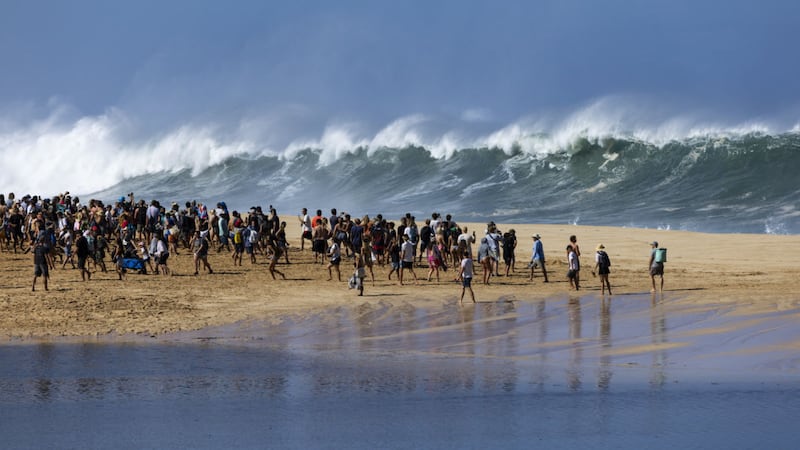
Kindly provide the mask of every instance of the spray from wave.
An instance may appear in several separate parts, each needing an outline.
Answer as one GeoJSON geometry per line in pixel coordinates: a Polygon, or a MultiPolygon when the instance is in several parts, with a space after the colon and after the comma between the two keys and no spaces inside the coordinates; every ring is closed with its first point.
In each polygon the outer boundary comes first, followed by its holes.
{"type": "Polygon", "coordinates": [[[375,131],[360,123],[331,123],[315,135],[303,136],[276,123],[250,118],[231,128],[210,124],[190,124],[140,137],[136,120],[115,109],[97,117],[74,117],[62,111],[22,124],[3,123],[0,127],[0,156],[8,167],[0,191],[51,194],[66,190],[108,199],[133,190],[145,198],[219,200],[241,207],[272,204],[286,209],[339,207],[358,212],[402,213],[411,210],[424,217],[434,210],[453,212],[468,220],[603,224],[697,230],[790,233],[800,229],[795,175],[800,167],[800,142],[796,131],[783,132],[765,123],[721,125],[688,117],[664,117],[655,123],[639,110],[599,101],[564,117],[525,118],[501,127],[486,121],[485,115],[471,113],[453,121],[425,115],[405,116],[375,131]]]}

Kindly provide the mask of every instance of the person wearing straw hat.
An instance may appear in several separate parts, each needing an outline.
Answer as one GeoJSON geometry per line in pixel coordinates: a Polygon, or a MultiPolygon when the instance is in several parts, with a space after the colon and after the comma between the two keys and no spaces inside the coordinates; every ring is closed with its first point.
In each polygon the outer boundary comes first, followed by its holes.
{"type": "Polygon", "coordinates": [[[544,277],[544,281],[548,282],[547,272],[545,266],[545,259],[541,237],[538,233],[532,236],[534,241],[532,251],[531,262],[528,264],[531,271],[529,281],[533,281],[535,268],[540,267],[544,277]]]}
{"type": "Polygon", "coordinates": [[[596,249],[596,253],[595,258],[596,262],[592,272],[595,277],[599,274],[601,283],[602,293],[604,295],[607,286],[609,295],[612,295],[611,286],[609,280],[610,267],[611,263],[607,253],[605,252],[605,248],[603,244],[599,244],[596,249]]]}

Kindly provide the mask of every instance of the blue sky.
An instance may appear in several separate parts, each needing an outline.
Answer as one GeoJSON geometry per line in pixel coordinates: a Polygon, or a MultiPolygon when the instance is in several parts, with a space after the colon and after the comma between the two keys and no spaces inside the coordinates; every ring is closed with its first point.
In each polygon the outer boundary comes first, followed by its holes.
{"type": "Polygon", "coordinates": [[[418,113],[506,122],[528,115],[577,108],[600,97],[617,95],[669,104],[670,108],[707,111],[737,120],[764,117],[785,117],[796,123],[800,102],[799,63],[796,46],[800,39],[800,2],[784,1],[423,1],[309,1],[287,2],[249,1],[216,2],[206,1],[32,1],[0,2],[0,113],[5,116],[46,114],[53,104],[68,106],[74,114],[92,116],[116,108],[152,127],[171,126],[188,121],[237,121],[250,114],[284,113],[310,116],[322,123],[334,119],[373,122],[379,127],[399,117],[418,113]]]}

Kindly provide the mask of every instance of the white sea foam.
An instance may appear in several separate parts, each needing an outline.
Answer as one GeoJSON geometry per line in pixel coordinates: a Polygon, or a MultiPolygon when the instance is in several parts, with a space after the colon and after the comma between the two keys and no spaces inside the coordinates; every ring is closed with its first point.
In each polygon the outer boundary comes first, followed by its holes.
{"type": "MultiPolygon", "coordinates": [[[[652,110],[651,105],[636,103],[635,99],[611,96],[597,100],[562,117],[547,116],[525,117],[508,124],[500,124],[493,130],[486,127],[492,116],[479,108],[474,108],[449,121],[423,113],[401,117],[378,129],[356,121],[332,122],[318,130],[297,130],[287,119],[265,114],[245,118],[236,126],[226,128],[214,123],[189,123],[169,129],[145,133],[137,127],[137,119],[115,109],[96,116],[80,116],[73,110],[56,101],[46,106],[51,111],[42,118],[31,118],[31,111],[22,119],[14,117],[6,110],[0,118],[0,159],[5,169],[0,185],[0,192],[53,193],[66,189],[76,192],[94,192],[108,188],[127,178],[155,173],[188,170],[195,175],[232,157],[276,156],[288,164],[307,148],[319,153],[319,164],[328,165],[359,149],[366,149],[369,157],[382,148],[399,151],[409,147],[423,147],[435,158],[450,158],[462,149],[500,149],[509,154],[519,151],[532,157],[573,150],[579,138],[594,142],[616,138],[639,140],[657,146],[673,141],[716,138],[727,139],[752,133],[775,134],[777,129],[762,121],[728,124],[703,120],[690,114],[674,115],[652,110]]],[[[290,118],[302,116],[302,107],[288,112],[290,118]]],[[[791,132],[800,132],[800,125],[795,125],[791,132]]],[[[614,153],[609,153],[606,158],[613,161],[614,153]]]]}

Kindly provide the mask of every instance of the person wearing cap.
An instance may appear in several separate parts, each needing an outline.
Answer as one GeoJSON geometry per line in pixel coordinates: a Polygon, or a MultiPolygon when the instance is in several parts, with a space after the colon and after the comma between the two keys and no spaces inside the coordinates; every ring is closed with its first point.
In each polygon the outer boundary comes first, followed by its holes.
{"type": "Polygon", "coordinates": [[[605,251],[605,248],[603,244],[599,244],[596,249],[596,253],[595,258],[596,262],[592,272],[593,276],[599,274],[601,283],[602,294],[604,295],[607,286],[609,295],[612,295],[611,286],[609,281],[610,265],[610,259],[605,251]]]}
{"type": "Polygon", "coordinates": [[[658,249],[659,245],[657,241],[650,242],[651,248],[651,252],[649,262],[649,271],[652,285],[651,292],[656,292],[656,284],[655,277],[658,276],[660,277],[660,289],[663,293],[664,278],[663,280],[664,264],[661,262],[656,262],[656,250],[658,249]]]}
{"type": "Polygon", "coordinates": [[[533,281],[535,268],[541,268],[545,283],[549,282],[545,265],[545,258],[543,250],[543,245],[541,241],[541,237],[538,233],[532,236],[534,241],[532,251],[531,261],[529,265],[531,271],[529,281],[533,281]]]}

